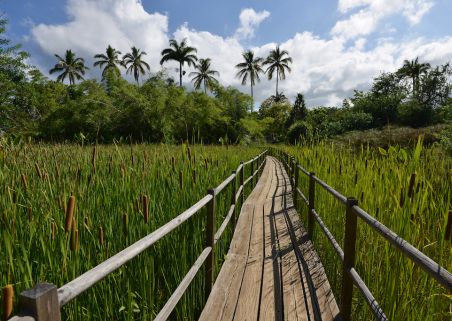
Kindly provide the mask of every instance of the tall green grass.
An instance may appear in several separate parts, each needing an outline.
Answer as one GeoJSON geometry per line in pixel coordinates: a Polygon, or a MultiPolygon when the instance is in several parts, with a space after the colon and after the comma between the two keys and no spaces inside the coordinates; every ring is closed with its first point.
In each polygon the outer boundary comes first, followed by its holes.
{"type": "MultiPolygon", "coordinates": [[[[361,207],[381,222],[448,270],[452,272],[452,251],[451,242],[444,239],[448,213],[452,208],[452,159],[432,148],[423,148],[420,141],[413,150],[407,150],[393,146],[387,149],[362,147],[359,151],[343,145],[324,143],[311,147],[284,148],[284,150],[295,156],[303,167],[315,174],[344,195],[357,198],[361,207]]],[[[358,219],[358,232],[356,266],[358,272],[370,289],[390,320],[452,320],[452,295],[448,293],[435,281],[364,223],[358,219]]],[[[315,202],[317,211],[339,243],[343,246],[345,215],[345,207],[317,185],[315,202]]],[[[317,225],[313,241],[325,267],[336,297],[340,302],[341,263],[329,242],[317,225]]],[[[373,320],[370,310],[355,287],[353,303],[353,320],[373,320]]],[[[308,192],[308,178],[300,173],[300,186],[306,196],[308,192]]],[[[306,206],[300,206],[301,213],[305,219],[308,211],[306,206]]]]}
{"type": "MultiPolygon", "coordinates": [[[[163,225],[189,207],[206,194],[207,188],[218,186],[241,162],[257,155],[261,150],[254,148],[231,147],[120,145],[85,147],[74,145],[23,145],[19,146],[3,146],[0,151],[0,287],[12,283],[15,294],[44,281],[61,286],[163,225]],[[74,216],[66,221],[68,201],[72,194],[75,199],[74,216]]],[[[63,320],[150,320],[156,315],[192,265],[204,246],[206,217],[207,211],[203,210],[165,238],[63,308],[63,320]]],[[[205,302],[203,287],[203,271],[200,271],[172,315],[170,320],[193,320],[198,316],[205,302]]],[[[231,187],[218,196],[217,228],[226,214],[231,200],[231,187]]],[[[232,235],[229,227],[217,245],[217,266],[221,263],[232,235]]],[[[16,294],[14,307],[17,313],[18,298],[16,294]]]]}

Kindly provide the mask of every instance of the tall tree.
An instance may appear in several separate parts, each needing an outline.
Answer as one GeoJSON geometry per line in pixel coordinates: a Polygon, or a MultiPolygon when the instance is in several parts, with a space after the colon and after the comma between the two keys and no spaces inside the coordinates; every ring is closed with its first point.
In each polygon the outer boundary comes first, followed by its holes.
{"type": "Polygon", "coordinates": [[[166,62],[172,60],[179,62],[179,69],[180,85],[182,88],[182,77],[185,73],[183,70],[183,66],[186,62],[190,66],[195,65],[198,59],[194,53],[197,53],[197,49],[193,47],[188,46],[185,38],[179,43],[173,39],[169,41],[169,48],[164,49],[161,53],[162,57],[160,63],[162,65],[166,62]]]}
{"type": "Polygon", "coordinates": [[[75,83],[75,80],[84,80],[83,76],[89,68],[84,65],[84,58],[76,57],[75,53],[71,50],[67,50],[64,58],[56,54],[54,55],[58,60],[57,64],[48,72],[51,74],[58,72],[62,73],[57,77],[57,81],[65,82],[63,81],[68,78],[71,85],[75,83]]]}
{"type": "Polygon", "coordinates": [[[111,73],[119,78],[120,72],[119,66],[123,65],[121,59],[120,61],[119,55],[121,55],[121,52],[113,48],[109,45],[106,50],[106,54],[97,54],[93,57],[98,60],[94,62],[94,67],[99,66],[99,68],[104,68],[102,72],[102,79],[105,80],[108,74],[111,73]]]}
{"type": "Polygon", "coordinates": [[[218,82],[214,75],[220,75],[218,71],[209,69],[211,65],[211,61],[210,57],[205,59],[199,59],[198,63],[194,66],[197,71],[189,73],[189,77],[193,77],[192,80],[194,83],[195,89],[199,89],[203,83],[204,88],[204,92],[207,93],[207,89],[211,89],[214,83],[218,82]]]}
{"type": "Polygon", "coordinates": [[[291,72],[291,68],[289,66],[290,63],[292,63],[292,59],[289,55],[287,50],[280,50],[279,45],[273,50],[271,50],[267,58],[263,63],[263,65],[269,65],[265,72],[266,72],[269,80],[271,80],[275,71],[276,73],[276,96],[278,96],[278,87],[279,79],[285,79],[285,71],[291,72]]]}
{"type": "Polygon", "coordinates": [[[298,121],[303,120],[305,119],[308,113],[308,112],[304,98],[304,95],[301,93],[297,93],[296,99],[289,116],[288,125],[289,126],[298,121]]]}
{"type": "Polygon", "coordinates": [[[145,67],[149,72],[150,67],[148,63],[143,60],[143,56],[147,54],[147,53],[135,47],[131,47],[131,52],[124,55],[122,60],[122,64],[126,67],[127,74],[132,73],[138,85],[140,75],[144,75],[146,72],[145,67]]]}
{"type": "Polygon", "coordinates": [[[419,63],[418,58],[417,56],[416,59],[411,61],[407,60],[404,61],[404,65],[398,71],[399,75],[411,78],[412,82],[412,90],[413,96],[417,96],[419,92],[419,80],[421,75],[426,73],[430,68],[430,64],[428,63],[419,63]]]}
{"type": "MultiPolygon", "coordinates": [[[[236,77],[240,78],[242,82],[242,85],[246,85],[248,78],[250,79],[251,89],[251,95],[253,98],[253,86],[255,86],[256,80],[260,82],[259,73],[263,73],[262,65],[263,61],[263,58],[254,56],[254,51],[249,50],[242,53],[242,57],[244,58],[244,62],[237,64],[236,67],[238,70],[236,77]]],[[[253,110],[253,105],[252,108],[253,110]]]]}

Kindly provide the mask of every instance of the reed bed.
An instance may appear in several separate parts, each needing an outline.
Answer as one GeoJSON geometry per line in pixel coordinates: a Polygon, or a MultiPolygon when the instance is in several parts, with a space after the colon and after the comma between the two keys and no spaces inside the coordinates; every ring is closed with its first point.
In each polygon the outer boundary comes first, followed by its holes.
{"type": "MultiPolygon", "coordinates": [[[[216,186],[231,174],[242,160],[246,161],[263,150],[257,148],[188,146],[113,145],[107,146],[49,145],[0,146],[0,285],[3,289],[2,310],[10,313],[17,312],[18,293],[43,281],[61,286],[153,231],[175,217],[206,194],[207,188],[216,186]]],[[[206,214],[204,210],[165,238],[63,308],[62,313],[63,320],[149,320],[153,319],[192,265],[204,246],[206,214]]],[[[200,272],[169,319],[174,320],[192,320],[197,318],[205,302],[202,270],[200,272]]],[[[231,198],[231,187],[218,196],[217,211],[217,227],[227,213],[231,198]]],[[[217,244],[217,270],[221,264],[232,234],[230,226],[217,244]]]]}
{"type": "MultiPolygon", "coordinates": [[[[407,150],[394,146],[387,149],[378,149],[362,147],[359,151],[348,146],[323,143],[310,147],[284,147],[285,151],[295,156],[301,165],[344,195],[357,198],[361,207],[395,232],[448,270],[452,272],[452,244],[450,239],[452,200],[452,159],[444,155],[435,148],[423,148],[421,139],[415,149],[407,150]]],[[[390,320],[417,320],[421,321],[440,320],[452,320],[452,296],[435,281],[376,233],[363,222],[358,219],[358,230],[356,268],[370,289],[390,320]]],[[[345,207],[317,185],[315,202],[317,211],[343,248],[345,216],[345,207]]],[[[340,302],[341,263],[324,234],[317,225],[314,236],[314,243],[324,265],[336,296],[340,302]]],[[[370,320],[374,319],[367,305],[355,288],[353,303],[353,320],[370,320]]],[[[307,196],[308,190],[308,178],[300,173],[300,187],[307,196]]],[[[307,207],[300,205],[300,211],[306,223],[307,207]]]]}

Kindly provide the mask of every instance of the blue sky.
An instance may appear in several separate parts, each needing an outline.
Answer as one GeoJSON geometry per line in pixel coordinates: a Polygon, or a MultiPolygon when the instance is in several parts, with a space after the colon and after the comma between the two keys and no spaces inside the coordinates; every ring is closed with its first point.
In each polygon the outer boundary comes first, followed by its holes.
{"type": "MultiPolygon", "coordinates": [[[[32,55],[30,62],[47,72],[54,63],[53,53],[63,54],[66,49],[72,49],[92,65],[92,55],[103,51],[109,43],[125,53],[133,44],[145,50],[153,72],[160,70],[159,54],[169,40],[187,38],[190,44],[198,48],[198,55],[211,57],[214,68],[220,71],[220,80],[223,84],[237,87],[248,93],[250,88],[241,85],[235,77],[234,65],[241,61],[241,51],[250,48],[263,57],[277,44],[288,50],[294,60],[292,71],[281,85],[281,90],[291,99],[298,92],[304,92],[309,105],[340,105],[341,100],[351,96],[354,89],[367,89],[373,77],[382,72],[395,70],[406,59],[412,59],[417,56],[433,64],[441,64],[452,60],[452,0],[326,0],[322,1],[294,0],[277,1],[273,0],[185,1],[167,0],[161,1],[141,0],[0,0],[0,9],[9,20],[9,36],[16,42],[20,42],[32,55]]],[[[260,101],[274,93],[274,83],[264,80],[256,86],[256,100],[260,101]]],[[[100,72],[92,67],[89,77],[98,77],[100,72]]],[[[175,65],[166,65],[169,74],[175,74],[175,65]]]]}

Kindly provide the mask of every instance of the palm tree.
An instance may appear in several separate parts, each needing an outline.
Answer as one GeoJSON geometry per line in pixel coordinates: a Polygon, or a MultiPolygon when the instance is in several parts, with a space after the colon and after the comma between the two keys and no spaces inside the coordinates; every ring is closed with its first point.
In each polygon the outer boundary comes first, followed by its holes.
{"type": "Polygon", "coordinates": [[[253,87],[256,81],[260,82],[259,73],[263,73],[262,64],[264,58],[258,57],[254,57],[254,51],[249,50],[242,53],[242,57],[244,58],[244,62],[237,64],[236,67],[238,70],[236,77],[241,78],[242,81],[242,85],[245,85],[249,77],[250,78],[251,88],[251,95],[253,98],[253,87]]]}
{"type": "Polygon", "coordinates": [[[138,85],[139,76],[145,74],[145,67],[149,71],[151,66],[143,60],[143,56],[147,53],[135,47],[131,47],[131,52],[124,55],[122,60],[122,64],[127,68],[126,70],[127,74],[133,73],[135,79],[138,85]]]}
{"type": "Polygon", "coordinates": [[[262,65],[269,65],[265,72],[266,72],[269,80],[271,80],[275,71],[276,71],[276,96],[278,96],[278,85],[279,79],[285,79],[285,70],[291,73],[291,68],[289,67],[289,63],[292,63],[292,59],[286,50],[280,50],[278,45],[275,50],[271,50],[267,58],[262,65]]]}
{"type": "Polygon", "coordinates": [[[188,75],[191,77],[193,76],[192,81],[194,81],[194,85],[195,89],[199,89],[202,83],[204,86],[204,92],[207,93],[207,88],[211,89],[214,83],[218,82],[214,75],[219,75],[219,71],[212,70],[210,69],[211,61],[210,57],[205,59],[199,59],[198,64],[195,65],[196,72],[192,72],[188,75]]]}
{"type": "Polygon", "coordinates": [[[198,59],[194,53],[197,53],[197,49],[193,47],[187,46],[187,42],[185,38],[179,43],[173,39],[168,42],[170,47],[165,49],[161,53],[162,57],[160,63],[162,65],[166,62],[172,60],[179,62],[179,67],[180,85],[182,88],[182,77],[185,72],[183,72],[183,66],[185,62],[189,66],[194,65],[198,59]]]}
{"type": "Polygon", "coordinates": [[[418,62],[418,58],[417,56],[415,60],[408,61],[410,60],[405,60],[403,65],[402,68],[398,71],[400,75],[411,78],[412,80],[413,92],[413,96],[415,96],[419,91],[419,80],[421,75],[426,73],[430,68],[430,64],[428,63],[420,63],[418,62]]]}
{"type": "Polygon", "coordinates": [[[63,72],[57,77],[57,81],[64,82],[67,76],[71,85],[75,84],[75,80],[84,80],[83,76],[89,68],[84,65],[84,59],[79,57],[77,58],[75,54],[72,50],[66,50],[65,57],[63,58],[55,53],[55,56],[58,60],[57,64],[48,72],[51,74],[58,72],[63,72]]]}
{"type": "Polygon", "coordinates": [[[122,66],[122,62],[119,58],[119,55],[121,55],[121,52],[113,48],[109,45],[106,50],[106,54],[98,54],[93,57],[98,60],[94,63],[94,67],[99,66],[100,68],[104,67],[102,74],[102,79],[105,80],[108,74],[108,73],[112,72],[115,76],[120,76],[120,70],[118,64],[122,66]]]}

